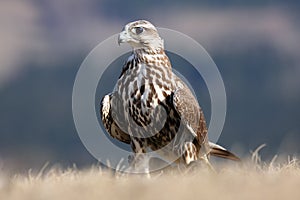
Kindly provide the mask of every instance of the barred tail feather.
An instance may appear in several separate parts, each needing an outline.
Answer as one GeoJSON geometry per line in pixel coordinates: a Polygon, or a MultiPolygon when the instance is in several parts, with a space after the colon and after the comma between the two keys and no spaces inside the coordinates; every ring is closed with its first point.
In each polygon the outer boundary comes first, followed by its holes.
{"type": "Polygon", "coordinates": [[[209,143],[210,151],[210,155],[223,158],[232,160],[236,161],[240,161],[240,158],[235,155],[227,150],[223,147],[214,143],[210,142],[209,143]]]}

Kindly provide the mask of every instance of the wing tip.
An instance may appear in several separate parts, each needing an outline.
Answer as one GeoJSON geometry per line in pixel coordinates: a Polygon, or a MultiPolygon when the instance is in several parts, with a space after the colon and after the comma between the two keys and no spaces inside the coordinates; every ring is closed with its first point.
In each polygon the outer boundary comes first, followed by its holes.
{"type": "Polygon", "coordinates": [[[229,159],[235,161],[241,161],[241,159],[237,156],[229,151],[223,147],[221,146],[210,142],[209,144],[210,148],[210,155],[223,158],[225,159],[229,159]]]}

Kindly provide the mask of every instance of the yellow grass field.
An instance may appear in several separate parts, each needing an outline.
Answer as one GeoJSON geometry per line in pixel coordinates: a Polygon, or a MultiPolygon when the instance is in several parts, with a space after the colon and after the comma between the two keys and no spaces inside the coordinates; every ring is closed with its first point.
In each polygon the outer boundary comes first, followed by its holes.
{"type": "Polygon", "coordinates": [[[62,170],[52,168],[43,170],[39,173],[31,173],[6,177],[0,173],[0,200],[48,200],[67,199],[78,200],[121,199],[125,200],[134,199],[213,199],[231,200],[233,199],[250,200],[262,199],[283,200],[300,199],[300,169],[299,162],[295,159],[290,159],[281,164],[269,163],[262,163],[254,157],[252,161],[247,161],[242,165],[234,165],[218,166],[216,174],[204,167],[197,169],[192,172],[177,172],[173,170],[159,175],[155,175],[150,179],[138,176],[127,176],[117,177],[110,172],[103,170],[98,167],[93,167],[83,170],[72,169],[62,170]]]}

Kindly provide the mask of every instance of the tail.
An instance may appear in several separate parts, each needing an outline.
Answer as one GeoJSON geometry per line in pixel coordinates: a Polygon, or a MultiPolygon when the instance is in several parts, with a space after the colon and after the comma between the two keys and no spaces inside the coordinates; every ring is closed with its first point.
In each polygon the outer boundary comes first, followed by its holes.
{"type": "Polygon", "coordinates": [[[240,161],[240,158],[235,155],[227,150],[221,146],[211,142],[209,142],[210,151],[210,155],[213,155],[214,156],[223,158],[232,160],[236,161],[240,161]]]}

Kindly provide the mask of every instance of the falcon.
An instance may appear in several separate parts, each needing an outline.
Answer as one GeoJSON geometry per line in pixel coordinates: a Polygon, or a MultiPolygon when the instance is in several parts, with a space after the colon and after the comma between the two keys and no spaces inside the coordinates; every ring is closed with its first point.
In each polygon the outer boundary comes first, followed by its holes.
{"type": "Polygon", "coordinates": [[[158,152],[164,159],[181,163],[188,166],[193,162],[202,160],[210,166],[209,161],[209,156],[211,155],[233,160],[239,160],[239,158],[219,145],[212,143],[208,141],[208,130],[203,112],[195,97],[185,82],[172,72],[172,67],[169,59],[164,50],[164,44],[158,33],[157,29],[149,22],[145,20],[139,20],[127,24],[119,34],[118,43],[128,43],[132,48],[132,53],[127,60],[124,65],[118,80],[112,92],[104,96],[100,105],[100,113],[103,124],[110,136],[122,142],[130,145],[134,154],[131,164],[136,169],[142,166],[144,172],[148,173],[150,171],[144,163],[146,153],[152,151],[158,152]]]}

